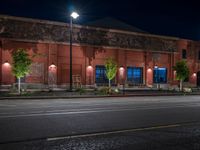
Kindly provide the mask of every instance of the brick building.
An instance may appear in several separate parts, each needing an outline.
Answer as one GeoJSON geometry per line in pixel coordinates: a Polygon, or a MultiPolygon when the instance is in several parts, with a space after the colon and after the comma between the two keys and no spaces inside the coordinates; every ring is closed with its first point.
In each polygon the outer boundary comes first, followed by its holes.
{"type": "MultiPolygon", "coordinates": [[[[131,31],[123,30],[88,26],[74,25],[73,28],[73,75],[77,75],[80,79],[82,85],[103,85],[107,83],[107,79],[105,77],[105,71],[104,62],[106,58],[111,57],[117,61],[118,65],[118,70],[116,78],[111,82],[116,85],[127,83],[125,84],[128,86],[136,86],[140,85],[153,86],[158,83],[162,86],[174,85],[178,84],[175,80],[175,73],[172,68],[178,60],[185,59],[190,69],[190,75],[185,84],[192,86],[200,86],[200,42],[174,37],[154,35],[143,32],[130,30],[131,31]]],[[[11,71],[12,63],[11,53],[18,48],[25,48],[32,57],[33,61],[30,74],[22,80],[29,85],[42,87],[52,85],[59,87],[69,85],[69,24],[57,22],[9,16],[1,15],[0,18],[0,61],[2,65],[0,72],[0,80],[1,86],[11,85],[16,82],[16,80],[11,71]]]]}

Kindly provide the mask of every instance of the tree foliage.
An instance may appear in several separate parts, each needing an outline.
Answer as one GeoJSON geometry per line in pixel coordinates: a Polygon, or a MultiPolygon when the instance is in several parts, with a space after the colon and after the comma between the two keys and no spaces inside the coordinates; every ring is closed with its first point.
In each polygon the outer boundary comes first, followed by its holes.
{"type": "Polygon", "coordinates": [[[189,73],[189,69],[186,63],[186,61],[185,61],[181,60],[183,61],[178,61],[174,67],[173,68],[176,72],[176,78],[177,80],[181,80],[184,81],[187,77],[188,79],[189,73]]]}
{"type": "Polygon", "coordinates": [[[186,61],[182,61],[184,60],[177,62],[175,66],[173,68],[176,72],[176,79],[180,81],[180,91],[183,91],[183,82],[187,77],[188,79],[189,73],[189,69],[186,63],[186,61]]]}
{"type": "Polygon", "coordinates": [[[13,61],[12,66],[12,71],[15,76],[19,79],[19,78],[23,77],[28,74],[30,70],[30,66],[32,62],[31,59],[30,59],[28,54],[25,49],[20,48],[13,52],[12,57],[13,61]]]}
{"type": "Polygon", "coordinates": [[[110,81],[116,76],[117,70],[117,64],[112,58],[108,58],[107,60],[106,58],[105,65],[106,71],[106,75],[109,81],[109,88],[110,86],[110,81]]]}

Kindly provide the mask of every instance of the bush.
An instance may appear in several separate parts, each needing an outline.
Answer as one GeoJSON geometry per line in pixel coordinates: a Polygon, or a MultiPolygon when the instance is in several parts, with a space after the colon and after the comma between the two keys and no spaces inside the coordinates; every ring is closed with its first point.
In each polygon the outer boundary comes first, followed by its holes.
{"type": "Polygon", "coordinates": [[[116,88],[112,91],[115,93],[119,93],[119,89],[117,88],[116,88]]]}
{"type": "Polygon", "coordinates": [[[80,95],[84,94],[86,91],[84,88],[78,88],[77,87],[76,92],[79,92],[80,95]]]}
{"type": "Polygon", "coordinates": [[[112,94],[110,95],[115,94],[119,93],[119,89],[118,88],[112,89],[111,89],[108,87],[102,87],[97,90],[97,94],[103,95],[107,95],[112,94]]]}
{"type": "Polygon", "coordinates": [[[183,88],[183,91],[186,93],[191,93],[192,92],[192,88],[183,88]]]}
{"type": "Polygon", "coordinates": [[[108,95],[109,93],[109,87],[101,87],[103,88],[99,88],[97,91],[98,94],[103,95],[108,95]]]}

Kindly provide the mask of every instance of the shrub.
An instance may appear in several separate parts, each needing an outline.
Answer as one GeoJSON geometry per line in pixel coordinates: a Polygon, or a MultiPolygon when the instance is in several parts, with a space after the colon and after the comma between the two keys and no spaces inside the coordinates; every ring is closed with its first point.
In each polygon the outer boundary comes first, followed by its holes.
{"type": "Polygon", "coordinates": [[[118,88],[112,89],[111,89],[108,87],[101,87],[103,88],[100,88],[97,90],[97,94],[104,95],[114,94],[118,94],[119,93],[119,89],[118,88]]]}
{"type": "Polygon", "coordinates": [[[103,95],[108,95],[109,93],[109,89],[110,91],[109,87],[103,87],[98,89],[98,94],[103,95]]]}
{"type": "Polygon", "coordinates": [[[85,89],[81,87],[82,88],[77,88],[76,91],[77,93],[78,91],[81,96],[83,94],[87,91],[85,89]]]}

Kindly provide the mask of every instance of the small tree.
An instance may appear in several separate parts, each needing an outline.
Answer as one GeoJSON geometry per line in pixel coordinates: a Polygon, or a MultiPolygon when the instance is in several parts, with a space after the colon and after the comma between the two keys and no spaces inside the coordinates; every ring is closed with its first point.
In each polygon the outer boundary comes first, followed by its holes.
{"type": "Polygon", "coordinates": [[[29,56],[25,49],[19,48],[21,49],[18,49],[12,53],[13,64],[12,65],[12,71],[15,76],[18,80],[18,92],[20,95],[21,88],[20,83],[21,85],[21,78],[25,76],[29,73],[30,69],[30,66],[32,62],[30,58],[29,57],[29,56]]]}
{"type": "Polygon", "coordinates": [[[107,58],[109,59],[106,59],[105,64],[106,71],[106,75],[109,81],[109,90],[111,87],[111,80],[116,76],[117,70],[117,65],[115,61],[111,58],[107,58]]]}
{"type": "Polygon", "coordinates": [[[176,72],[176,79],[180,81],[180,91],[184,90],[183,89],[183,82],[187,77],[188,79],[189,73],[189,69],[186,63],[186,61],[182,61],[184,60],[177,62],[175,66],[173,68],[176,72]]]}

